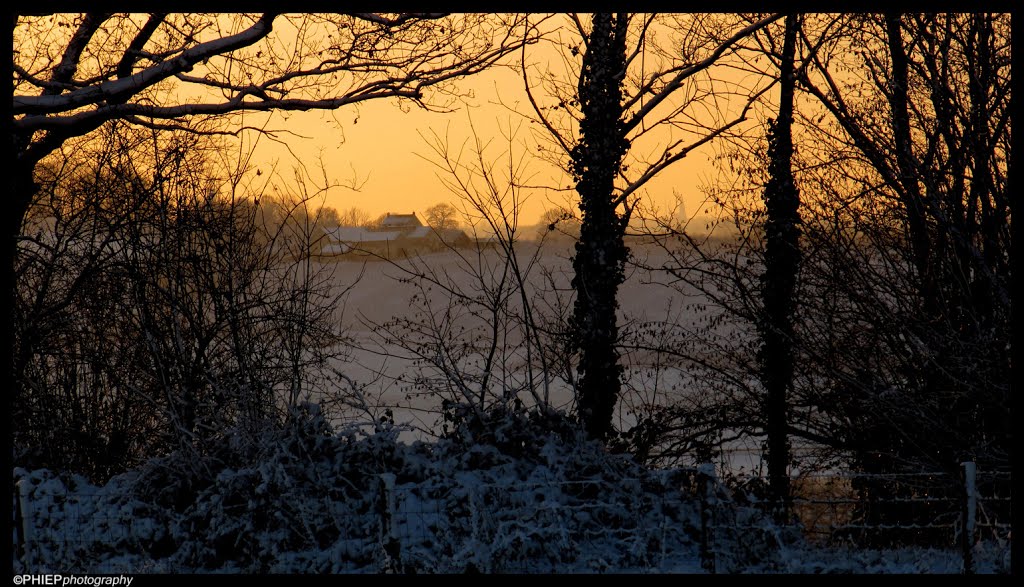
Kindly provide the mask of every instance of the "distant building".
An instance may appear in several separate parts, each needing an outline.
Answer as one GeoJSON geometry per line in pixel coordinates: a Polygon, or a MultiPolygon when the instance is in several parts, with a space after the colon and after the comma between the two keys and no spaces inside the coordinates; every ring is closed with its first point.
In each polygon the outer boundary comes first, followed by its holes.
{"type": "Polygon", "coordinates": [[[423,224],[415,214],[395,214],[387,213],[377,228],[353,227],[333,227],[326,230],[327,242],[322,249],[321,254],[327,257],[348,254],[390,258],[400,258],[416,254],[440,251],[448,247],[461,247],[471,245],[471,240],[463,231],[456,229],[446,229],[436,230],[423,224]]]}
{"type": "Polygon", "coordinates": [[[387,213],[381,221],[380,226],[381,230],[402,230],[415,228],[424,226],[415,213],[407,214],[395,214],[387,213]]]}

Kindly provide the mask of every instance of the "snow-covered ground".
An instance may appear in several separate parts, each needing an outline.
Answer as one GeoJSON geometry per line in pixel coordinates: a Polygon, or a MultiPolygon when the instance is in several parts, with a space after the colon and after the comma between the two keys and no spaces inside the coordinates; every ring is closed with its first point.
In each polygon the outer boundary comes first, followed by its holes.
{"type": "MultiPolygon", "coordinates": [[[[389,408],[396,421],[428,433],[438,431],[441,402],[449,396],[408,382],[411,375],[431,372],[431,367],[394,344],[382,340],[383,327],[391,321],[428,309],[437,317],[444,315],[452,295],[440,286],[421,291],[402,268],[414,267],[408,259],[389,262],[361,257],[343,257],[338,261],[325,264],[339,290],[348,288],[344,305],[336,314],[356,346],[334,367],[357,383],[367,384],[360,399],[374,405],[378,414],[389,408]]],[[[743,335],[727,322],[710,325],[708,318],[714,310],[702,294],[677,283],[669,286],[667,276],[629,267],[626,282],[620,288],[620,329],[641,330],[644,323],[675,323],[687,328],[712,328],[722,340],[738,339],[743,335]]],[[[637,351],[622,359],[627,363],[626,380],[616,414],[619,429],[625,430],[634,425],[646,406],[677,403],[681,395],[705,393],[695,380],[701,377],[650,352],[637,351]]],[[[572,273],[569,244],[558,243],[545,246],[525,277],[535,314],[550,313],[561,304],[571,312],[570,279],[572,273]]],[[[479,295],[482,282],[465,270],[467,264],[451,252],[423,254],[414,261],[415,265],[455,284],[463,294],[479,295]]],[[[463,341],[492,334],[485,319],[463,312],[449,323],[463,341]]],[[[557,377],[550,380],[550,403],[557,409],[572,410],[573,395],[569,383],[557,377]]],[[[755,455],[760,448],[736,441],[725,448],[740,449],[732,455],[734,468],[755,469],[761,464],[755,455]]],[[[652,245],[633,245],[633,254],[647,264],[658,266],[668,260],[665,252],[652,245]]],[[[525,380],[522,351],[511,347],[504,375],[511,379],[525,380]]],[[[481,265],[492,269],[501,265],[501,254],[493,250],[484,252],[481,265]]],[[[524,267],[536,250],[534,242],[527,241],[517,250],[524,267]]],[[[513,347],[518,343],[517,333],[511,332],[501,346],[513,347]]],[[[529,394],[520,392],[520,399],[528,406],[534,401],[529,394]]],[[[463,250],[471,265],[478,262],[474,252],[463,250]]],[[[516,311],[522,306],[515,295],[509,305],[516,311]]],[[[498,278],[490,277],[483,285],[493,288],[498,278]]],[[[409,434],[406,439],[425,438],[422,434],[409,434]]]]}
{"type": "Polygon", "coordinates": [[[394,429],[367,436],[354,432],[329,436],[318,424],[301,432],[280,432],[264,438],[263,453],[188,479],[179,478],[183,463],[170,458],[116,477],[100,488],[80,478],[60,479],[46,471],[13,471],[22,521],[24,554],[14,554],[15,572],[384,572],[448,572],[699,571],[699,501],[690,489],[694,477],[685,471],[648,471],[623,456],[609,455],[599,444],[582,439],[574,426],[510,415],[494,421],[489,433],[467,429],[454,438],[433,443],[398,443],[394,429]]]}

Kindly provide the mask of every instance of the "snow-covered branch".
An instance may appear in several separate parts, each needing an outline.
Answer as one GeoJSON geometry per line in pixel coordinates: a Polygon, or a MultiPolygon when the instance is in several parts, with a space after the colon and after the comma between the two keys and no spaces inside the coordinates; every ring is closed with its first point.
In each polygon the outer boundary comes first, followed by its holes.
{"type": "Polygon", "coordinates": [[[211,57],[254,44],[271,32],[275,15],[266,14],[246,30],[236,34],[203,43],[185,51],[177,58],[159,63],[128,77],[106,82],[59,95],[47,94],[36,96],[15,95],[13,99],[13,112],[14,116],[62,112],[105,101],[109,102],[123,100],[153,85],[178,73],[190,71],[194,65],[211,57]]]}

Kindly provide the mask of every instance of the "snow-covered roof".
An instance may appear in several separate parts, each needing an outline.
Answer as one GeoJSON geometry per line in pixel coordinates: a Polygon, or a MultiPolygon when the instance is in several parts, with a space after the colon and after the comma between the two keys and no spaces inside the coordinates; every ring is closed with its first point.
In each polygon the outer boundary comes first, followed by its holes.
{"type": "Polygon", "coordinates": [[[407,238],[424,238],[429,236],[433,234],[433,230],[429,227],[425,226],[420,226],[404,233],[403,236],[407,238]]]}
{"type": "Polygon", "coordinates": [[[394,214],[388,213],[381,221],[381,226],[389,228],[410,227],[423,227],[422,223],[418,218],[415,213],[409,214],[394,214]]]}
{"type": "Polygon", "coordinates": [[[402,232],[396,231],[377,231],[371,230],[361,227],[354,227],[340,226],[327,230],[330,239],[337,242],[358,243],[382,242],[394,240],[400,237],[402,232]]]}

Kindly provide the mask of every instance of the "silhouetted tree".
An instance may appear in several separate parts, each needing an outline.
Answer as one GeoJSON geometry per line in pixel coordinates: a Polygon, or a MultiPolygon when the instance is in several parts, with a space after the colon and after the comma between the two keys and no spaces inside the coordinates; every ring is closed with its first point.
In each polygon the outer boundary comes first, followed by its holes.
{"type": "MultiPolygon", "coordinates": [[[[519,221],[527,191],[522,184],[526,163],[513,150],[516,129],[510,129],[506,151],[499,153],[475,135],[470,150],[453,149],[446,138],[433,134],[425,136],[443,185],[461,201],[471,237],[488,242],[485,246],[469,248],[446,244],[446,257],[426,256],[394,260],[378,256],[400,274],[395,281],[411,286],[410,312],[387,321],[368,324],[373,332],[370,350],[389,359],[409,362],[394,378],[407,400],[423,393],[433,399],[441,421],[424,429],[428,434],[449,433],[470,414],[480,426],[508,426],[507,414],[528,410],[550,415],[555,407],[552,392],[559,378],[572,384],[563,327],[569,304],[557,297],[558,289],[567,290],[563,270],[557,271],[557,277],[544,271],[541,246],[524,242],[519,221]],[[554,318],[546,314],[548,310],[559,312],[554,318]],[[488,414],[506,415],[496,419],[488,414]]],[[[423,407],[395,406],[419,411],[423,407]]]]}
{"type": "Polygon", "coordinates": [[[230,437],[239,447],[269,426],[283,424],[290,409],[307,400],[319,400],[328,389],[326,363],[345,350],[333,313],[339,293],[328,268],[313,267],[311,259],[320,238],[319,208],[311,194],[275,198],[214,174],[211,139],[188,133],[154,133],[147,148],[146,132],[113,124],[89,149],[72,151],[36,175],[41,191],[32,206],[18,250],[14,379],[23,392],[12,410],[14,450],[19,465],[69,470],[103,478],[151,457],[175,451],[198,458],[182,461],[196,468],[230,437]]]}
{"type": "MultiPolygon", "coordinates": [[[[819,368],[831,392],[816,401],[843,443],[853,467],[880,475],[921,470],[945,470],[955,475],[959,462],[970,457],[989,469],[1008,466],[1010,439],[1010,262],[1011,256],[1010,125],[1010,24],[1007,14],[901,14],[844,16],[851,42],[865,49],[850,54],[830,41],[798,83],[828,113],[831,123],[810,129],[838,157],[846,160],[842,171],[816,173],[815,182],[831,200],[832,222],[815,222],[809,244],[833,257],[827,268],[813,262],[806,280],[831,292],[828,297],[807,295],[808,308],[818,323],[839,311],[852,317],[834,325],[830,341],[808,329],[806,345],[819,368]],[[837,75],[837,62],[849,67],[850,74],[837,75]]],[[[865,502],[860,512],[868,522],[933,520],[937,512],[885,504],[887,499],[912,497],[919,489],[885,479],[860,483],[865,502]]],[[[955,483],[930,489],[930,495],[957,495],[955,483]]]]}
{"type": "Polygon", "coordinates": [[[458,219],[458,210],[452,205],[446,202],[442,202],[427,208],[424,215],[427,225],[436,230],[444,230],[457,228],[459,224],[458,219]]]}
{"type": "MultiPolygon", "coordinates": [[[[792,132],[800,149],[792,151],[792,172],[800,188],[800,240],[803,252],[792,298],[792,371],[785,430],[802,455],[842,460],[846,465],[884,478],[885,474],[949,470],[967,455],[993,469],[1007,465],[1010,434],[1010,99],[1008,16],[985,14],[804,15],[797,33],[798,68],[792,132]]],[[[700,240],[675,225],[661,241],[673,259],[664,265],[682,295],[692,296],[694,288],[711,301],[701,319],[710,326],[668,325],[669,352],[679,363],[705,376],[694,382],[705,401],[668,407],[650,423],[652,434],[663,432],[666,446],[685,448],[702,436],[717,444],[716,431],[761,436],[769,425],[761,387],[750,383],[764,376],[763,343],[752,347],[750,332],[768,312],[764,297],[770,232],[759,197],[773,179],[767,150],[778,147],[760,142],[743,145],[737,141],[719,158],[723,179],[708,190],[710,202],[723,206],[726,221],[733,220],[738,238],[700,240]]],[[[921,489],[888,480],[860,484],[866,500],[920,496],[921,489]]],[[[755,37],[766,57],[780,64],[782,30],[755,37]]],[[[873,521],[911,515],[902,501],[873,521]]],[[[956,491],[955,485],[930,488],[930,495],[956,491]]],[[[920,521],[936,514],[935,509],[914,514],[920,521]]],[[[811,457],[800,463],[803,470],[815,464],[811,457]]]]}
{"type": "MultiPolygon", "coordinates": [[[[826,60],[844,50],[831,43],[801,76],[798,83],[827,111],[836,125],[814,136],[846,154],[849,169],[856,165],[871,188],[871,201],[842,195],[849,188],[835,178],[821,178],[831,191],[851,202],[834,213],[843,230],[858,229],[858,249],[870,251],[870,264],[845,262],[862,274],[834,284],[841,297],[854,303],[872,330],[859,333],[875,343],[835,349],[849,360],[831,370],[843,374],[844,396],[859,401],[827,404],[856,414],[859,459],[870,471],[918,467],[951,468],[968,453],[993,465],[1006,462],[1009,431],[1004,409],[1009,400],[1010,229],[1009,156],[1009,24],[1005,15],[981,14],[851,15],[850,34],[870,48],[844,57],[857,75],[850,82],[838,83],[826,60]],[[878,361],[884,368],[866,367],[878,361]]],[[[836,254],[848,255],[847,245],[836,243],[836,254]]],[[[839,240],[834,231],[815,238],[839,240]]]]}
{"type": "Polygon", "coordinates": [[[338,226],[361,227],[366,227],[370,225],[372,219],[369,213],[362,209],[357,207],[350,207],[338,213],[338,226]]]}
{"type": "Polygon", "coordinates": [[[560,50],[570,73],[564,81],[542,73],[542,83],[556,103],[544,108],[535,97],[525,56],[522,71],[536,119],[549,131],[552,150],[540,149],[542,154],[555,160],[572,174],[580,201],[581,228],[574,258],[575,311],[571,322],[579,355],[577,389],[578,410],[585,427],[594,437],[605,438],[614,431],[612,420],[620,389],[617,289],[622,282],[628,252],[622,240],[638,198],[638,191],[662,170],[686,157],[693,150],[742,123],[750,106],[766,89],[742,87],[741,106],[707,126],[689,127],[686,138],[663,142],[655,155],[647,157],[629,152],[633,142],[688,117],[687,109],[700,103],[703,93],[681,90],[720,60],[743,39],[781,17],[777,14],[749,21],[740,17],[708,16],[714,27],[701,16],[638,16],[621,13],[591,16],[589,30],[578,15],[569,15],[572,30],[581,36],[581,45],[564,43],[560,50]],[[675,26],[685,34],[687,42],[681,50],[658,46],[656,30],[675,26]],[[730,31],[739,23],[743,25],[729,36],[720,31],[730,31]],[[647,55],[659,56],[648,65],[647,55]]]}
{"type": "Polygon", "coordinates": [[[571,171],[577,182],[582,217],[581,230],[573,262],[575,273],[572,283],[577,295],[571,325],[574,342],[580,353],[578,389],[579,412],[588,433],[595,438],[606,438],[612,431],[613,408],[618,398],[622,370],[616,347],[618,340],[618,288],[624,280],[624,269],[627,253],[622,236],[628,220],[628,212],[620,217],[613,192],[616,174],[628,146],[621,123],[623,113],[621,84],[625,74],[627,14],[594,14],[581,72],[579,98],[583,117],[580,123],[580,140],[573,149],[571,171]]]}
{"type": "Polygon", "coordinates": [[[789,457],[787,393],[792,385],[793,364],[795,359],[792,317],[795,302],[794,298],[801,254],[799,239],[799,192],[792,173],[792,132],[795,78],[794,61],[799,16],[790,13],[787,17],[779,72],[780,92],[778,117],[770,123],[768,138],[768,180],[764,194],[767,215],[765,230],[765,270],[762,276],[762,292],[765,316],[760,326],[762,340],[760,353],[761,377],[765,390],[768,473],[772,494],[777,503],[780,522],[785,520],[789,509],[789,457]]]}

